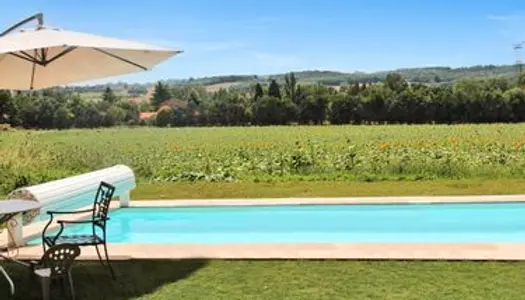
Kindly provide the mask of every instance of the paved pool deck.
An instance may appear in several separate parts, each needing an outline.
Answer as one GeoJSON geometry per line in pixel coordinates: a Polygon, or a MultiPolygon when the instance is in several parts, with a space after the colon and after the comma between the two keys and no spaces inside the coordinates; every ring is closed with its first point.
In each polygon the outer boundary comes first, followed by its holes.
{"type": "MultiPolygon", "coordinates": [[[[337,243],[293,243],[277,244],[266,243],[262,244],[215,244],[211,245],[187,244],[107,244],[111,260],[144,259],[328,259],[417,260],[525,260],[525,243],[337,243]]],[[[504,196],[400,197],[317,198],[255,199],[217,199],[195,200],[163,200],[131,201],[131,207],[170,207],[242,205],[301,205],[324,204],[357,204],[448,203],[476,203],[511,202],[525,202],[525,195],[506,195],[504,196]]],[[[42,248],[38,246],[27,246],[15,250],[10,253],[20,259],[37,259],[42,255],[42,248]]],[[[39,234],[45,225],[44,221],[24,227],[24,236],[31,237],[39,234]]],[[[89,260],[97,259],[94,247],[83,247],[80,259],[89,260]]],[[[88,215],[67,216],[67,219],[82,219],[88,215]]],[[[0,244],[5,244],[6,238],[5,234],[0,239],[0,244]]],[[[118,209],[118,202],[112,202],[112,209],[118,209]]]]}

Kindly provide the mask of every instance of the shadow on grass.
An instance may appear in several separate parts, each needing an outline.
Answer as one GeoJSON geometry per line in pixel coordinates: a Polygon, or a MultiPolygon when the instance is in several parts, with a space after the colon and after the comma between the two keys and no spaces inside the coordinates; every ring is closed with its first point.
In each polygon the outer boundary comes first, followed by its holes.
{"type": "MultiPolygon", "coordinates": [[[[127,300],[150,294],[167,285],[173,284],[188,277],[207,265],[207,260],[141,260],[117,261],[113,263],[117,276],[117,280],[112,279],[107,268],[102,266],[99,262],[77,262],[73,269],[73,277],[75,285],[77,300],[90,299],[127,300]]],[[[39,283],[30,281],[28,270],[22,266],[11,263],[2,263],[12,277],[17,289],[15,299],[32,300],[41,299],[39,283]]],[[[52,299],[69,299],[67,292],[63,291],[59,283],[52,288],[52,299]]],[[[7,299],[8,286],[4,279],[0,277],[0,299],[7,299]]]]}

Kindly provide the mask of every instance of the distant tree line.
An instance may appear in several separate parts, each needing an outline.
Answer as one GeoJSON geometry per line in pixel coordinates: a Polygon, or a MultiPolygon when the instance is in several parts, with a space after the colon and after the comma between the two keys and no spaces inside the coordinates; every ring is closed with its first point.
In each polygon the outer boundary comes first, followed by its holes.
{"type": "Polygon", "coordinates": [[[299,85],[293,73],[287,75],[281,87],[274,79],[267,88],[258,84],[254,85],[251,91],[247,92],[230,89],[209,94],[201,87],[173,87],[160,83],[156,85],[151,104],[160,110],[154,123],[158,126],[197,126],[268,125],[303,124],[346,124],[401,123],[412,124],[435,123],[470,123],[525,122],[525,76],[514,82],[504,78],[496,78],[484,80],[462,80],[453,85],[433,86],[418,84],[410,84],[397,73],[391,73],[379,84],[354,83],[337,88],[321,85],[299,85]],[[173,98],[180,99],[176,104],[165,102],[173,98]]]}
{"type": "Polygon", "coordinates": [[[502,77],[480,80],[461,80],[452,85],[434,85],[410,84],[399,73],[389,73],[384,81],[377,83],[363,83],[357,82],[337,87],[318,84],[300,85],[294,73],[285,76],[281,84],[272,79],[267,87],[255,83],[250,90],[224,89],[214,92],[207,92],[203,86],[175,85],[159,82],[155,86],[150,103],[137,104],[116,95],[110,88],[106,88],[100,99],[95,101],[83,99],[80,94],[61,89],[54,89],[32,94],[0,91],[0,124],[5,123],[26,128],[61,129],[106,127],[120,125],[154,125],[163,127],[188,126],[232,126],[306,124],[351,124],[404,123],[408,124],[441,123],[447,124],[464,123],[525,122],[525,76],[512,80],[502,77]],[[154,117],[144,121],[139,118],[140,112],[155,112],[154,117]]]}
{"type": "Polygon", "coordinates": [[[107,127],[122,125],[136,125],[140,124],[139,115],[140,109],[138,105],[118,97],[111,89],[107,88],[99,101],[85,100],[80,95],[63,90],[52,89],[37,93],[12,93],[8,91],[0,91],[0,124],[9,124],[13,126],[20,126],[25,128],[46,129],[86,128],[107,127]]]}

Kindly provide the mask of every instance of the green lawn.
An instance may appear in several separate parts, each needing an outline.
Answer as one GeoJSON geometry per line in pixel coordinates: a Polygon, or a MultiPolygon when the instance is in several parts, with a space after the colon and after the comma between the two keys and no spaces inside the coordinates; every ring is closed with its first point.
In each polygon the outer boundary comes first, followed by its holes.
{"type": "Polygon", "coordinates": [[[156,183],[152,184],[139,182],[132,194],[132,199],[142,200],[155,199],[196,199],[219,198],[278,198],[301,197],[337,197],[370,196],[428,196],[451,195],[490,195],[525,194],[525,179],[477,180],[472,179],[468,180],[457,180],[411,181],[359,182],[345,181],[321,182],[311,181],[264,183],[241,182],[229,183],[208,183],[204,182],[188,183],[156,183]]]}
{"type": "MultiPolygon", "coordinates": [[[[227,183],[200,182],[192,183],[155,183],[139,182],[136,189],[132,193],[132,199],[139,200],[178,199],[241,198],[278,198],[301,197],[355,197],[378,196],[421,196],[474,195],[496,195],[525,194],[525,179],[477,180],[459,180],[407,181],[361,182],[342,181],[324,182],[311,181],[264,183],[243,182],[227,183]]],[[[5,195],[0,195],[0,199],[6,199],[5,195]]]]}
{"type": "MultiPolygon", "coordinates": [[[[115,263],[120,277],[113,283],[106,270],[94,263],[84,263],[76,265],[74,273],[78,299],[116,300],[123,299],[183,299],[205,300],[266,299],[270,300],[285,299],[325,299],[330,300],[345,299],[434,300],[446,300],[525,299],[525,263],[467,262],[463,263],[453,262],[349,261],[220,261],[189,260],[185,261],[131,261],[115,263]]],[[[17,299],[40,299],[38,284],[28,282],[25,270],[8,264],[7,269],[14,273],[19,292],[17,299]]],[[[65,299],[57,287],[54,299],[65,299]]],[[[5,283],[0,280],[0,292],[6,291],[5,283]]]]}

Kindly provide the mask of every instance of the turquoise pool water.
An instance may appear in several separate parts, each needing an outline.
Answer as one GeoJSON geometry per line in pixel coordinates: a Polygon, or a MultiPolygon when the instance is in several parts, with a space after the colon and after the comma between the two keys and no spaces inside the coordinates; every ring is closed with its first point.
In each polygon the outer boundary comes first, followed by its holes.
{"type": "MultiPolygon", "coordinates": [[[[504,203],[500,204],[417,204],[395,205],[331,205],[285,206],[212,207],[174,208],[129,208],[114,210],[110,215],[111,219],[108,224],[108,242],[113,243],[263,243],[305,242],[310,243],[351,242],[398,242],[402,243],[421,242],[525,242],[525,204],[517,203],[504,203]]],[[[78,226],[70,228],[67,233],[90,233],[90,227],[78,226]]],[[[31,243],[40,243],[37,239],[31,243]]]]}

